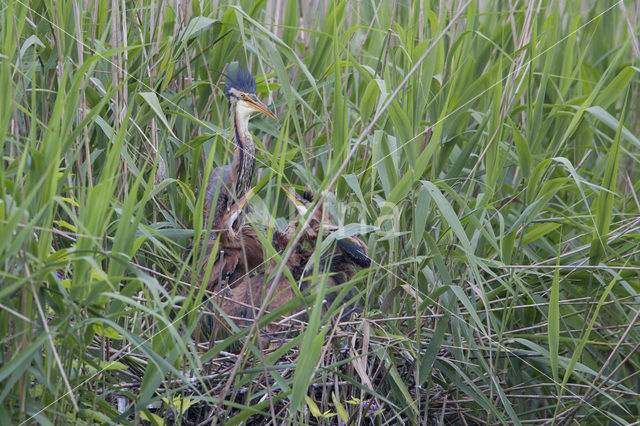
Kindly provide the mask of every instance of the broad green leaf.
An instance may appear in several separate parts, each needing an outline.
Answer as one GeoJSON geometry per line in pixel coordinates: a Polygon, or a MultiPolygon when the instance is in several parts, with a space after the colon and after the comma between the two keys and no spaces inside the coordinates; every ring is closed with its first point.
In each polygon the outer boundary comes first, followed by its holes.
{"type": "Polygon", "coordinates": [[[608,127],[613,130],[619,131],[618,130],[619,127],[621,131],[621,136],[626,140],[632,143],[637,147],[640,147],[640,140],[624,126],[624,124],[612,116],[606,111],[599,106],[594,106],[589,108],[584,111],[588,112],[608,127]]]}
{"type": "Polygon", "coordinates": [[[442,344],[445,330],[449,327],[449,320],[450,314],[447,313],[439,319],[435,330],[420,363],[418,377],[419,383],[424,384],[432,370],[436,358],[442,344]]]}
{"type": "MultiPolygon", "coordinates": [[[[612,214],[614,205],[618,171],[619,167],[620,146],[623,127],[623,120],[620,120],[612,146],[609,151],[602,181],[602,185],[606,190],[599,193],[597,200],[597,212],[593,236],[590,251],[590,265],[597,265],[604,253],[612,220],[612,214]]],[[[627,102],[625,102],[625,106],[622,113],[622,117],[625,117],[627,108],[627,102]]]]}
{"type": "Polygon", "coordinates": [[[528,228],[528,230],[524,236],[523,240],[523,244],[528,244],[552,232],[561,226],[561,224],[554,222],[547,222],[543,223],[537,224],[528,228]]]}
{"type": "Polygon", "coordinates": [[[364,206],[368,205],[365,200],[361,189],[357,179],[357,176],[353,174],[346,174],[342,176],[357,197],[359,202],[364,206]]]}
{"type": "Polygon", "coordinates": [[[349,421],[349,416],[346,410],[343,405],[335,394],[333,391],[331,395],[333,403],[337,413],[341,421],[345,423],[349,421]]]}
{"type": "Polygon", "coordinates": [[[524,138],[513,122],[511,124],[513,131],[513,135],[519,162],[519,165],[522,171],[524,179],[530,177],[531,171],[532,156],[529,148],[529,144],[524,138]]]}
{"type": "Polygon", "coordinates": [[[316,404],[309,396],[305,395],[304,399],[310,412],[314,417],[318,418],[322,417],[322,413],[321,412],[316,404]]]}
{"type": "Polygon", "coordinates": [[[192,18],[188,25],[180,32],[178,36],[178,40],[184,41],[189,40],[198,36],[203,32],[208,30],[211,26],[220,21],[203,16],[197,16],[192,18]]]}
{"type": "Polygon", "coordinates": [[[154,92],[141,92],[136,95],[139,97],[150,107],[154,114],[158,117],[161,122],[174,138],[178,139],[174,133],[163,111],[157,96],[154,92]]]}
{"type": "Polygon", "coordinates": [[[424,187],[435,202],[444,218],[452,229],[454,233],[464,247],[467,252],[470,256],[473,252],[467,236],[458,217],[454,211],[451,205],[433,183],[428,181],[421,181],[424,187]]]}
{"type": "Polygon", "coordinates": [[[424,188],[418,192],[416,203],[413,209],[414,220],[412,226],[413,226],[411,238],[412,246],[417,249],[422,240],[426,225],[428,214],[428,209],[430,198],[427,190],[424,188]]]}
{"type": "MultiPolygon", "coordinates": [[[[553,380],[556,387],[556,391],[559,391],[559,383],[558,364],[560,329],[560,289],[560,268],[558,267],[554,273],[549,300],[548,327],[549,358],[551,366],[553,380]]],[[[559,266],[560,257],[556,262],[556,266],[559,266]]]]}
{"type": "MultiPolygon", "coordinates": [[[[627,66],[619,72],[607,86],[603,88],[594,101],[594,108],[597,107],[606,110],[610,105],[619,100],[620,96],[626,91],[628,90],[629,84],[634,76],[640,73],[640,69],[632,66],[627,66]]],[[[589,111],[590,107],[586,110],[589,111]]]]}
{"type": "Polygon", "coordinates": [[[372,115],[376,108],[377,103],[377,99],[379,92],[378,83],[372,79],[368,83],[360,101],[360,108],[361,120],[365,123],[367,123],[372,115]]]}

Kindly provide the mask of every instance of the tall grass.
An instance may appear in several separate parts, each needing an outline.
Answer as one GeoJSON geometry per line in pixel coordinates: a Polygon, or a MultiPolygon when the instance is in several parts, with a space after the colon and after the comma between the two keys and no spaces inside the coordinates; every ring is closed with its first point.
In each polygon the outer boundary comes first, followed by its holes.
{"type": "MultiPolygon", "coordinates": [[[[3,423],[191,423],[210,417],[230,425],[249,420],[301,423],[533,423],[628,424],[640,417],[639,400],[640,183],[638,6],[635,2],[473,1],[282,2],[244,1],[214,5],[206,2],[6,1],[1,2],[0,89],[7,101],[0,103],[0,280],[0,418],[3,423]],[[278,188],[285,182],[335,194],[328,202],[345,233],[364,230],[373,266],[342,287],[336,303],[322,310],[321,301],[328,290],[321,274],[311,277],[318,291],[262,318],[260,325],[304,305],[308,319],[295,321],[286,343],[264,347],[253,328],[207,341],[197,307],[210,296],[190,271],[205,262],[198,238],[209,233],[202,217],[201,181],[210,168],[230,162],[229,126],[219,71],[235,59],[251,67],[258,80],[258,95],[276,109],[278,123],[254,118],[251,129],[257,138],[256,183],[263,203],[252,217],[268,212],[270,228],[295,217],[278,188]],[[354,289],[362,312],[349,321],[336,322],[348,291],[354,289]],[[182,262],[183,250],[194,241],[193,261],[182,262]]],[[[277,263],[283,258],[265,241],[268,253],[277,263]]]]}

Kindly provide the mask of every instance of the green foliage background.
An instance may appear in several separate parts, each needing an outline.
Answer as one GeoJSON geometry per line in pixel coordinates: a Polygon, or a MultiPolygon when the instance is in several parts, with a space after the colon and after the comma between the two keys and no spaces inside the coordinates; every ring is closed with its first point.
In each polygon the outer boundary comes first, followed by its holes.
{"type": "Polygon", "coordinates": [[[457,423],[557,422],[630,423],[640,417],[639,294],[640,181],[638,4],[631,1],[435,1],[203,2],[1,1],[0,104],[0,420],[19,423],[161,422],[161,404],[186,413],[185,404],[208,404],[221,419],[236,424],[254,415],[297,422],[457,423]],[[191,337],[199,322],[195,308],[207,295],[188,271],[203,259],[184,265],[181,254],[193,236],[203,235],[200,188],[206,170],[229,162],[228,119],[219,70],[234,59],[249,66],[258,78],[258,95],[276,109],[278,123],[256,117],[251,124],[256,138],[259,194],[273,216],[288,220],[289,210],[278,188],[281,181],[335,193],[336,217],[340,224],[361,223],[371,226],[364,236],[374,263],[341,290],[356,289],[363,313],[337,331],[328,329],[340,309],[337,302],[323,315],[318,306],[326,291],[322,284],[314,299],[296,302],[313,306],[306,330],[278,351],[264,357],[252,339],[226,394],[211,386],[204,366],[242,346],[247,332],[205,345],[191,337]],[[383,410],[369,417],[355,403],[374,399],[383,410]],[[124,415],[116,410],[118,395],[127,397],[124,415]],[[251,383],[266,376],[272,385],[266,388],[251,383]]]}

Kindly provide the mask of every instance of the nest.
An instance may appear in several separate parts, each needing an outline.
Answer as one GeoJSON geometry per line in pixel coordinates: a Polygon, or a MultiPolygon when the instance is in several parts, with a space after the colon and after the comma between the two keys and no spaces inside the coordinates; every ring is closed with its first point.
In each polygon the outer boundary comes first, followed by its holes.
{"type": "MultiPolygon", "coordinates": [[[[332,323],[325,331],[324,342],[300,411],[293,413],[290,406],[292,385],[297,366],[301,358],[301,336],[307,325],[304,320],[293,315],[276,322],[282,329],[271,333],[257,328],[253,337],[245,327],[246,336],[227,346],[226,332],[217,331],[216,339],[199,341],[197,350],[205,361],[198,371],[185,371],[182,379],[167,377],[157,389],[157,399],[141,417],[144,424],[151,413],[169,424],[178,423],[197,426],[216,418],[222,424],[229,422],[244,422],[251,424],[283,423],[289,417],[308,424],[368,424],[412,422],[417,416],[431,424],[441,424],[458,421],[463,417],[468,421],[482,415],[475,403],[467,398],[457,398],[455,386],[441,386],[448,380],[434,368],[431,387],[425,388],[415,382],[416,361],[408,350],[402,350],[408,339],[386,336],[377,319],[364,319],[357,315],[348,320],[332,323]],[[402,406],[395,396],[394,383],[398,376],[403,381],[416,407],[402,406]],[[349,416],[349,422],[343,422],[337,413],[339,404],[349,416]],[[389,362],[388,353],[394,357],[393,366],[389,362]],[[170,402],[165,396],[170,394],[174,397],[170,402]]],[[[135,398],[145,370],[129,362],[128,374],[139,375],[140,381],[119,384],[115,387],[120,390],[113,404],[132,421],[132,402],[135,398]]],[[[454,361],[452,354],[446,349],[442,349],[436,359],[442,361],[454,361]]]]}

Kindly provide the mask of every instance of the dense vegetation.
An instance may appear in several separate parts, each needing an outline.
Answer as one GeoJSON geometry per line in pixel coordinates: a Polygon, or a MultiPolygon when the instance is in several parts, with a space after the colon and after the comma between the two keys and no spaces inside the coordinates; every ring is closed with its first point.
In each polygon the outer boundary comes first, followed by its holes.
{"type": "MultiPolygon", "coordinates": [[[[631,423],[640,417],[640,273],[640,145],[638,4],[630,1],[377,1],[261,2],[190,2],[41,0],[26,3],[4,0],[1,9],[0,126],[0,423],[196,423],[211,415],[231,424],[247,420],[336,424],[571,422],[596,424],[631,423]],[[276,227],[295,217],[278,186],[283,182],[331,193],[329,206],[346,233],[360,231],[374,264],[339,290],[338,301],[323,312],[320,305],[327,291],[322,276],[313,276],[318,292],[285,307],[308,306],[308,319],[296,322],[286,344],[264,347],[247,331],[209,341],[201,336],[198,306],[208,296],[182,258],[186,246],[203,235],[201,181],[208,169],[230,162],[229,123],[220,72],[233,60],[246,64],[258,78],[258,95],[278,114],[278,122],[255,117],[251,126],[257,142],[256,198],[251,218],[276,227]],[[353,288],[362,312],[336,325],[346,293],[353,288]]],[[[266,244],[275,261],[282,259],[266,244]]]]}

